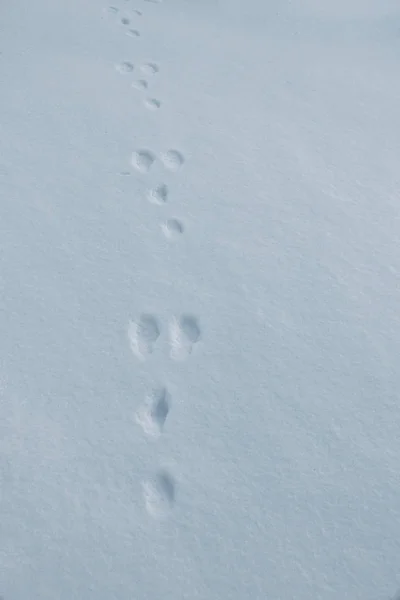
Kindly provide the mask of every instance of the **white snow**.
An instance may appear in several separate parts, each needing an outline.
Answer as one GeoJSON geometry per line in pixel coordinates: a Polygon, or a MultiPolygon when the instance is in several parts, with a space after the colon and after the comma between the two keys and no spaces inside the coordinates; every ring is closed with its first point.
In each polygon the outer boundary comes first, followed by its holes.
{"type": "Polygon", "coordinates": [[[397,0],[14,0],[1,3],[0,93],[0,334],[0,595],[6,600],[387,600],[399,588],[400,524],[400,5],[397,0]]]}

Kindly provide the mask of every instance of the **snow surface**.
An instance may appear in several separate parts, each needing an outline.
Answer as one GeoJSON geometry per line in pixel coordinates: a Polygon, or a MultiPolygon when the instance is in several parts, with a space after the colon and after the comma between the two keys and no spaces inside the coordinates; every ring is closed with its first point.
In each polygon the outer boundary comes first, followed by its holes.
{"type": "Polygon", "coordinates": [[[392,598],[400,583],[400,315],[400,6],[398,0],[12,0],[1,3],[0,106],[1,293],[0,416],[0,594],[6,600],[374,600],[392,598]]]}

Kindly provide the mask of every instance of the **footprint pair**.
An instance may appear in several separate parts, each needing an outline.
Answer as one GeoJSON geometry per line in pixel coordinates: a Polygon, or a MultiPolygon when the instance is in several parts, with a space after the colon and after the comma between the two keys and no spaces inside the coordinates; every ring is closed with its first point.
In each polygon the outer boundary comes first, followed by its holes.
{"type": "MultiPolygon", "coordinates": [[[[191,354],[194,346],[200,339],[201,331],[197,319],[191,315],[183,315],[179,317],[173,317],[168,324],[168,335],[170,350],[170,357],[175,360],[183,360],[191,354]]],[[[146,360],[153,352],[156,344],[161,334],[161,327],[158,320],[155,316],[148,314],[143,314],[136,320],[131,322],[128,329],[128,335],[131,349],[134,355],[141,360],[146,360]]]]}
{"type": "MultiPolygon", "coordinates": [[[[146,173],[151,169],[157,158],[155,153],[146,149],[140,149],[133,152],[131,158],[131,164],[138,172],[146,173]]],[[[176,171],[182,167],[185,161],[185,158],[183,154],[177,150],[173,149],[169,149],[160,156],[161,163],[163,164],[164,168],[170,171],[176,171]]]]}
{"type": "MultiPolygon", "coordinates": [[[[118,72],[122,74],[127,74],[132,73],[135,68],[135,66],[132,62],[128,61],[124,61],[119,63],[114,66],[118,72]]],[[[151,63],[146,63],[140,66],[141,72],[146,75],[153,75],[159,72],[159,66],[155,63],[149,62],[151,63]]],[[[132,36],[136,35],[137,38],[141,34],[136,30],[130,30],[131,37],[132,36]]]]}

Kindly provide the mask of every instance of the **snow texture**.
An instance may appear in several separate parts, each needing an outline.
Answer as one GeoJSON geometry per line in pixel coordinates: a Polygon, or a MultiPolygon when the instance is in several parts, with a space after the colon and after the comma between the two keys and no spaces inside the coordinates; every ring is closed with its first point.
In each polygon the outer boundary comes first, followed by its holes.
{"type": "Polygon", "coordinates": [[[400,5],[398,0],[12,0],[1,3],[0,186],[0,595],[6,600],[389,600],[399,589],[400,513],[400,5]]]}

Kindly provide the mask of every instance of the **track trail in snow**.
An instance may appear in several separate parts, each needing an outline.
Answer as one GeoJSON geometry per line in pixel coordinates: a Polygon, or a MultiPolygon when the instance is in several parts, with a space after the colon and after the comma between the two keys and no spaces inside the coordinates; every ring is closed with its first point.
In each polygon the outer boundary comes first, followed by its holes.
{"type": "MultiPolygon", "coordinates": [[[[201,332],[197,317],[190,314],[173,315],[164,329],[157,315],[144,313],[130,321],[128,328],[128,341],[134,358],[142,362],[150,360],[153,354],[157,352],[163,333],[168,337],[169,355],[165,360],[182,362],[188,359],[201,338],[201,332]]],[[[156,384],[148,393],[136,412],[136,421],[145,435],[154,440],[160,438],[167,423],[171,407],[171,396],[166,384],[156,384]]],[[[174,476],[166,469],[160,467],[142,483],[144,505],[148,514],[155,518],[165,517],[174,506],[176,494],[176,484],[174,476]]],[[[144,109],[162,112],[163,100],[149,94],[152,79],[160,75],[165,66],[153,60],[136,65],[129,56],[129,60],[123,60],[114,66],[119,74],[132,77],[130,84],[132,89],[143,94],[142,104],[144,109]]],[[[171,147],[158,154],[152,148],[137,148],[133,150],[130,159],[131,170],[135,174],[146,177],[157,164],[170,174],[177,174],[185,165],[187,158],[185,153],[179,149],[171,147]]],[[[131,11],[126,7],[122,10],[115,6],[105,7],[105,12],[121,25],[126,34],[139,42],[142,36],[139,24],[141,19],[146,17],[145,11],[135,9],[131,11]]],[[[170,214],[160,225],[160,231],[170,243],[178,242],[185,233],[186,228],[182,219],[170,214]]],[[[173,190],[163,180],[146,190],[147,201],[157,206],[170,205],[173,198],[173,190]]],[[[148,3],[159,4],[161,0],[143,0],[148,3]]]]}

